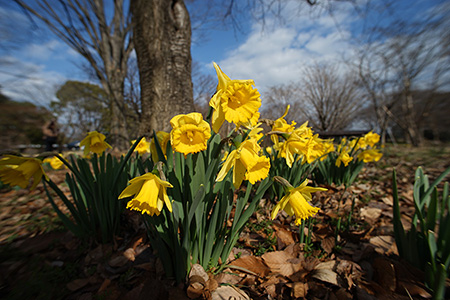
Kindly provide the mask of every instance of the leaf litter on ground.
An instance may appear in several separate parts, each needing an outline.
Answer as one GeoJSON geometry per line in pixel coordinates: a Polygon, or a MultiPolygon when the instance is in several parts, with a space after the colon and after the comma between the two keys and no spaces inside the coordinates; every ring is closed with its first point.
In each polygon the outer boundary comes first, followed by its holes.
{"type": "MultiPolygon", "coordinates": [[[[221,271],[217,273],[197,269],[200,274],[191,275],[184,286],[175,285],[173,281],[164,277],[163,267],[149,244],[138,213],[125,212],[122,234],[112,243],[105,245],[83,242],[64,230],[50,206],[41,185],[30,193],[22,190],[8,189],[0,191],[0,286],[9,299],[39,298],[46,299],[146,299],[150,293],[154,299],[241,299],[308,299],[428,299],[432,296],[423,283],[423,273],[399,258],[393,236],[392,215],[392,185],[391,178],[393,167],[397,172],[401,202],[402,222],[407,228],[414,210],[412,190],[415,168],[421,163],[432,181],[450,164],[450,151],[441,151],[430,160],[428,153],[432,150],[402,147],[398,152],[389,148],[380,164],[369,164],[362,171],[354,185],[346,189],[342,187],[327,187],[329,191],[316,193],[312,203],[321,208],[314,221],[311,236],[311,245],[299,244],[299,229],[288,215],[282,214],[274,221],[270,221],[271,199],[264,199],[265,203],[251,219],[221,271]],[[341,230],[337,233],[336,226],[340,218],[341,230]]],[[[66,195],[71,196],[63,182],[67,171],[50,171],[51,179],[60,185],[66,195]]],[[[56,203],[64,209],[61,202],[56,203]]]]}

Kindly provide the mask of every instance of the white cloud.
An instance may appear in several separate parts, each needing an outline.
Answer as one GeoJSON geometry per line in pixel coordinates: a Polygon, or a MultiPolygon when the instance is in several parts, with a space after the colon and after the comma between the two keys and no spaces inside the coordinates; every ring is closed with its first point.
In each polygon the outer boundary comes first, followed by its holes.
{"type": "Polygon", "coordinates": [[[44,65],[40,64],[35,64],[21,61],[16,58],[8,56],[0,57],[0,61],[6,63],[2,65],[0,72],[0,80],[1,92],[13,100],[18,101],[28,101],[40,106],[48,106],[52,100],[56,100],[55,93],[58,87],[68,79],[65,76],[58,72],[46,70],[44,65]]]}
{"type": "Polygon", "coordinates": [[[66,54],[73,55],[77,52],[71,53],[70,49],[63,43],[57,40],[50,40],[42,44],[33,43],[26,45],[22,51],[23,57],[27,59],[34,59],[44,61],[49,59],[53,59],[64,58],[66,54]]]}
{"type": "Polygon", "coordinates": [[[350,18],[350,10],[345,8],[338,11],[332,16],[323,14],[319,17],[312,18],[308,15],[292,16],[292,10],[287,12],[290,22],[285,26],[267,26],[271,21],[266,22],[264,29],[258,24],[253,24],[251,32],[243,43],[226,54],[224,59],[218,62],[224,72],[232,79],[254,79],[257,87],[263,94],[268,87],[299,80],[301,68],[323,60],[334,61],[342,60],[342,53],[349,52],[352,48],[348,40],[351,34],[347,29],[350,18]],[[338,28],[336,22],[341,22],[338,28]]]}

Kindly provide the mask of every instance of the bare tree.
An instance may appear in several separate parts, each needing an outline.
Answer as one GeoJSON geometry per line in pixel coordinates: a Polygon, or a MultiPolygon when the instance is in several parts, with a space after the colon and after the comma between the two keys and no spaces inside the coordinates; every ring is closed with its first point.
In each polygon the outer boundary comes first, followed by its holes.
{"type": "Polygon", "coordinates": [[[388,125],[388,118],[396,123],[404,132],[408,141],[412,144],[417,146],[421,143],[423,134],[422,129],[425,118],[436,104],[435,92],[449,84],[450,67],[449,36],[448,30],[450,23],[447,16],[450,11],[450,5],[447,3],[436,7],[419,19],[410,20],[394,19],[386,28],[381,26],[371,29],[372,40],[359,54],[358,73],[376,114],[380,129],[384,133],[388,125]],[[420,101],[414,97],[420,94],[420,101]],[[416,93],[419,89],[422,93],[416,93]]]}
{"type": "Polygon", "coordinates": [[[199,63],[194,61],[192,67],[192,71],[193,91],[195,111],[200,112],[205,117],[207,116],[210,108],[209,102],[211,98],[214,94],[216,90],[217,84],[217,79],[210,74],[204,74],[200,71],[200,67],[199,63]]]}
{"type": "Polygon", "coordinates": [[[362,117],[366,120],[372,120],[371,114],[375,116],[375,123],[373,128],[379,130],[381,138],[381,142],[384,146],[386,139],[386,135],[390,120],[389,113],[394,105],[398,101],[398,97],[393,97],[389,72],[384,66],[383,62],[369,51],[368,47],[361,47],[356,55],[358,64],[355,67],[360,80],[359,81],[362,88],[369,103],[368,107],[362,112],[362,117]]]}
{"type": "Polygon", "coordinates": [[[343,71],[339,71],[337,65],[323,64],[315,64],[315,65],[304,69],[302,79],[299,84],[301,103],[302,101],[301,111],[311,123],[312,126],[318,130],[322,131],[343,129],[350,125],[355,118],[361,105],[363,100],[362,95],[358,87],[356,77],[351,73],[343,71]]]}
{"type": "Polygon", "coordinates": [[[294,121],[299,123],[304,121],[304,117],[300,108],[301,107],[300,98],[299,92],[297,84],[290,83],[277,86],[272,86],[263,94],[264,100],[263,109],[262,107],[264,117],[270,119],[275,120],[281,117],[285,112],[287,106],[290,105],[290,109],[288,114],[284,119],[289,122],[294,121]]]}
{"type": "Polygon", "coordinates": [[[133,48],[131,37],[131,23],[129,13],[124,7],[124,0],[115,0],[112,7],[105,7],[103,0],[72,0],[53,2],[45,0],[27,1],[15,0],[25,11],[39,19],[57,36],[74,50],[83,56],[92,68],[97,78],[109,97],[109,105],[111,116],[111,134],[115,145],[121,148],[128,148],[127,120],[124,113],[127,109],[124,98],[124,83],[127,72],[127,63],[133,48]],[[108,19],[107,9],[112,12],[112,16],[108,19]]]}

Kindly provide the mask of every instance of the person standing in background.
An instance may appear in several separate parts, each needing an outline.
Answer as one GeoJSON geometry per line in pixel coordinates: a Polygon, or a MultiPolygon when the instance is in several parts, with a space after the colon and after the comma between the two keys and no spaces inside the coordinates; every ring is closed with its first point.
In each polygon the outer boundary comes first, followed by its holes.
{"type": "Polygon", "coordinates": [[[58,132],[59,134],[58,129],[56,124],[56,120],[52,119],[52,120],[48,122],[44,125],[42,129],[43,133],[43,137],[45,145],[45,151],[53,151],[53,144],[57,143],[58,132]]]}

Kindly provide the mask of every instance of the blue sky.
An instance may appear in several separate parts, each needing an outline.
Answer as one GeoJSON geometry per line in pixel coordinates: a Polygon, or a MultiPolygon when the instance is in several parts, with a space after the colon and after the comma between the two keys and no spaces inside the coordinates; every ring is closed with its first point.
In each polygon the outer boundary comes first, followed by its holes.
{"type": "MultiPolygon", "coordinates": [[[[242,23],[243,31],[237,32],[224,26],[222,29],[205,31],[208,38],[197,40],[195,31],[191,52],[193,60],[199,62],[202,72],[213,75],[212,61],[216,61],[232,79],[254,79],[257,87],[263,92],[271,86],[294,81],[301,75],[301,68],[323,60],[336,61],[351,57],[355,37],[361,29],[381,16],[377,11],[364,21],[357,18],[354,9],[351,5],[339,3],[332,16],[319,8],[303,7],[299,15],[293,6],[282,12],[285,23],[281,24],[269,17],[264,25],[246,17],[242,23]]],[[[67,80],[88,80],[83,72],[76,66],[84,61],[78,54],[43,28],[35,28],[23,14],[12,4],[2,1],[0,7],[0,83],[3,93],[15,100],[28,100],[44,106],[54,99],[54,91],[67,80]],[[7,41],[15,38],[21,42],[10,47],[7,41]]],[[[396,13],[400,12],[406,18],[416,18],[433,5],[443,1],[417,0],[402,0],[395,3],[399,8],[396,13]]]]}

